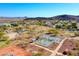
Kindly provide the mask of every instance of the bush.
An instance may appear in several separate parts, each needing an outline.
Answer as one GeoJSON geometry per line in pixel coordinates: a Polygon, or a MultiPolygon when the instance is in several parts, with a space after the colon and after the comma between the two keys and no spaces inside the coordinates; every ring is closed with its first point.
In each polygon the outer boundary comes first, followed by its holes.
{"type": "Polygon", "coordinates": [[[33,56],[42,56],[42,53],[34,53],[33,56]]]}

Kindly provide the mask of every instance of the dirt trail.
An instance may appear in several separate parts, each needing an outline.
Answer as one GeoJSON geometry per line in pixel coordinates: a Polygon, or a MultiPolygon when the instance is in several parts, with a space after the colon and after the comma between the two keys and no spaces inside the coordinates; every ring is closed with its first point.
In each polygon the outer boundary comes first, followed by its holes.
{"type": "Polygon", "coordinates": [[[44,49],[48,51],[53,53],[54,51],[51,50],[42,46],[38,45],[34,43],[31,43],[31,44],[44,49]]]}
{"type": "Polygon", "coordinates": [[[52,56],[56,55],[58,51],[61,47],[64,42],[67,38],[64,38],[57,47],[54,51],[54,53],[50,55],[52,56]]]}
{"type": "MultiPolygon", "coordinates": [[[[54,54],[55,52],[54,51],[44,47],[36,44],[35,43],[31,43],[31,44],[36,46],[40,48],[42,48],[50,52],[52,53],[50,54],[54,54]]],[[[60,54],[62,53],[57,52],[55,53],[62,55],[60,54]]]]}

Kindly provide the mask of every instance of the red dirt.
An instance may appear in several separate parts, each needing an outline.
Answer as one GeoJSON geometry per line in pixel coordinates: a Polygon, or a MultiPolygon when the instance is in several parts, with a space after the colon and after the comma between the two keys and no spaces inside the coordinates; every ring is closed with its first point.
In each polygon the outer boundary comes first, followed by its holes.
{"type": "Polygon", "coordinates": [[[28,46],[27,44],[26,51],[33,53],[38,52],[42,53],[43,56],[47,56],[51,54],[52,53],[42,48],[40,48],[34,45],[30,44],[28,46]],[[27,51],[27,49],[28,49],[28,50],[27,51]]]}
{"type": "Polygon", "coordinates": [[[23,49],[19,47],[15,46],[11,46],[7,47],[0,49],[0,56],[5,56],[3,55],[11,54],[15,56],[31,56],[31,53],[27,52],[23,49]]]}
{"type": "Polygon", "coordinates": [[[71,50],[75,47],[74,41],[73,40],[69,40],[67,39],[63,44],[59,50],[59,52],[64,52],[66,50],[70,51],[71,50]]]}

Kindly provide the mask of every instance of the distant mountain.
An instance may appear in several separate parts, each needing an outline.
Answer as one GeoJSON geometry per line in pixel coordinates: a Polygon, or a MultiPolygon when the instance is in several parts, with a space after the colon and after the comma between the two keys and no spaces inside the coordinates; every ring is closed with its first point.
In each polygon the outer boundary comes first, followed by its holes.
{"type": "Polygon", "coordinates": [[[0,23],[3,22],[8,22],[19,21],[24,19],[24,17],[0,17],[0,23]]]}
{"type": "Polygon", "coordinates": [[[16,20],[23,19],[25,18],[23,17],[0,17],[0,20],[9,20],[16,19],[14,20],[18,19],[16,20]]]}
{"type": "Polygon", "coordinates": [[[28,17],[23,20],[49,20],[49,18],[45,17],[36,17],[32,18],[34,17],[28,18],[28,17]]]}
{"type": "Polygon", "coordinates": [[[57,15],[59,16],[47,17],[33,17],[35,18],[31,17],[0,17],[0,22],[3,21],[10,20],[11,21],[24,20],[75,20],[79,21],[79,16],[71,15],[57,15]]]}
{"type": "Polygon", "coordinates": [[[51,16],[52,19],[63,20],[78,20],[79,22],[79,16],[69,15],[60,15],[52,17],[51,16]]]}
{"type": "Polygon", "coordinates": [[[42,17],[30,18],[27,17],[25,20],[36,20],[34,19],[39,20],[75,20],[79,21],[79,16],[69,15],[59,15],[57,16],[51,17],[45,18],[47,17],[42,17]]]}

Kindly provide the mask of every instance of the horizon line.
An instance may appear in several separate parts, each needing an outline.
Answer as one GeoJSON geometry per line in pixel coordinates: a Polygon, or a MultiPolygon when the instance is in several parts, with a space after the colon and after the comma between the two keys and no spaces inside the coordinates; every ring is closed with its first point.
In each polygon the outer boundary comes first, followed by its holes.
{"type": "Polygon", "coordinates": [[[75,16],[79,16],[79,15],[74,15],[76,14],[72,15],[74,14],[60,14],[60,15],[48,16],[0,16],[0,18],[4,18],[2,17],[9,18],[7,17],[14,18],[32,18],[43,17],[47,18],[56,16],[65,15],[70,15],[75,16]]]}

